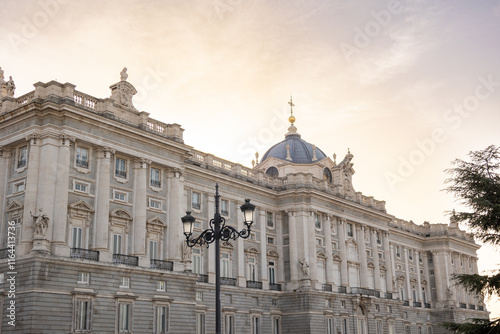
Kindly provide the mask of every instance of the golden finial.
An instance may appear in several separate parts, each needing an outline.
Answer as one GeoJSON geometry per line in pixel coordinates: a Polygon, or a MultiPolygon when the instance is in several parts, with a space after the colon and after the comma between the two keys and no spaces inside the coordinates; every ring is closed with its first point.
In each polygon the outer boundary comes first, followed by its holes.
{"type": "Polygon", "coordinates": [[[292,96],[291,95],[290,100],[288,103],[290,105],[291,109],[290,112],[291,110],[291,116],[289,118],[289,122],[293,125],[296,119],[295,118],[293,115],[293,107],[295,106],[292,100],[292,96]]]}

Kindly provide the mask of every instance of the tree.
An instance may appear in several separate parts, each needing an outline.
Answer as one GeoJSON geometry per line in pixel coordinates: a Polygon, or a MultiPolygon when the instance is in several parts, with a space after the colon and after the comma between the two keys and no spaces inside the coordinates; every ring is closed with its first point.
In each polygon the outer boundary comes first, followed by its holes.
{"type": "MultiPolygon", "coordinates": [[[[449,185],[445,190],[454,194],[461,204],[470,209],[470,212],[453,212],[455,221],[464,223],[471,231],[477,240],[487,244],[500,245],[500,148],[492,145],[483,150],[470,152],[469,155],[470,161],[457,159],[452,162],[453,167],[445,171],[451,176],[445,181],[449,185]]],[[[492,296],[500,296],[500,272],[497,271],[489,275],[469,274],[457,274],[452,277],[456,283],[462,285],[470,292],[483,295],[488,298],[492,296]]],[[[474,319],[470,322],[461,324],[453,323],[446,323],[442,325],[453,333],[500,333],[500,319],[493,320],[485,319],[474,319]]]]}

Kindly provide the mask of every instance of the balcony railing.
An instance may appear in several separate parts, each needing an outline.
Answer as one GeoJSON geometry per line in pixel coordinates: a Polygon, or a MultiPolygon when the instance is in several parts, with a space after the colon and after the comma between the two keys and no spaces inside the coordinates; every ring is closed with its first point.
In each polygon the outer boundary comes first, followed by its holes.
{"type": "Polygon", "coordinates": [[[393,294],[389,292],[386,292],[385,294],[385,298],[388,299],[392,300],[393,298],[393,294]]]}
{"type": "Polygon", "coordinates": [[[173,269],[173,263],[172,261],[168,261],[155,259],[151,259],[150,262],[150,268],[157,269],[165,270],[168,271],[172,271],[173,269]]]}
{"type": "Polygon", "coordinates": [[[247,288],[262,289],[262,282],[258,281],[251,281],[247,280],[246,283],[247,288]]]}
{"type": "Polygon", "coordinates": [[[208,275],[204,274],[198,274],[198,280],[196,281],[204,283],[208,283],[208,275]]]}
{"type": "Polygon", "coordinates": [[[159,188],[161,187],[161,182],[162,181],[158,180],[151,179],[151,186],[153,186],[159,188]]]}
{"type": "Polygon", "coordinates": [[[115,170],[115,175],[118,177],[122,178],[126,178],[127,176],[127,172],[125,171],[119,170],[115,170]]]}
{"type": "Polygon", "coordinates": [[[403,306],[409,306],[409,301],[405,300],[407,301],[404,301],[403,306]]]}
{"type": "Polygon", "coordinates": [[[27,161],[26,158],[22,158],[20,159],[19,159],[17,164],[17,168],[21,168],[26,166],[27,165],[27,161]]]}
{"type": "Polygon", "coordinates": [[[88,161],[83,159],[77,159],[76,162],[76,166],[84,168],[88,168],[88,161]]]}
{"type": "Polygon", "coordinates": [[[326,291],[331,292],[333,291],[332,286],[331,284],[322,284],[322,291],[326,291]]]}
{"type": "Polygon", "coordinates": [[[71,248],[70,251],[70,257],[73,258],[90,260],[95,261],[99,261],[99,251],[92,250],[79,248],[71,248]]]}
{"type": "Polygon", "coordinates": [[[123,264],[133,266],[138,266],[138,257],[136,256],[132,256],[121,254],[113,254],[113,258],[112,262],[118,264],[123,264]]]}
{"type": "Polygon", "coordinates": [[[364,288],[356,287],[352,287],[351,289],[351,293],[354,294],[358,294],[372,296],[379,298],[380,298],[380,292],[375,290],[364,288]]]}
{"type": "Polygon", "coordinates": [[[420,302],[413,302],[413,306],[416,307],[422,307],[422,303],[420,302]]]}
{"type": "Polygon", "coordinates": [[[469,307],[469,309],[474,310],[476,309],[476,306],[472,304],[470,304],[469,307]]]}
{"type": "Polygon", "coordinates": [[[467,307],[468,306],[464,303],[459,303],[459,307],[463,309],[466,309],[467,307]]]}
{"type": "Polygon", "coordinates": [[[339,286],[338,288],[338,292],[341,293],[347,293],[347,288],[344,286],[339,286]]]}
{"type": "Polygon", "coordinates": [[[478,305],[478,310],[480,311],[484,311],[484,306],[480,305],[478,305]]]}
{"type": "Polygon", "coordinates": [[[269,283],[269,290],[280,291],[281,291],[281,284],[275,283],[269,283]]]}
{"type": "Polygon", "coordinates": [[[431,308],[431,304],[429,303],[424,303],[424,308],[431,308]]]}
{"type": "Polygon", "coordinates": [[[225,277],[221,277],[220,279],[220,283],[223,285],[227,285],[236,286],[236,278],[225,277]]]}

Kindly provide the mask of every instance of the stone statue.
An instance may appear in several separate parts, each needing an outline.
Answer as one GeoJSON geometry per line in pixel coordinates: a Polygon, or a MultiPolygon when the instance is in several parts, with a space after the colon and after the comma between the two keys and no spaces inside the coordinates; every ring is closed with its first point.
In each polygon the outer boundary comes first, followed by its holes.
{"type": "Polygon", "coordinates": [[[0,84],[1,84],[5,83],[4,76],[4,72],[1,68],[0,66],[0,84]]]}
{"type": "Polygon", "coordinates": [[[192,248],[187,245],[188,244],[184,242],[184,244],[182,258],[183,261],[191,261],[192,249],[192,248]]]}
{"type": "Polygon", "coordinates": [[[309,278],[310,274],[310,269],[307,261],[305,259],[302,261],[299,260],[300,265],[301,263],[303,273],[306,278],[309,278]]]}
{"type": "Polygon", "coordinates": [[[127,69],[128,68],[124,67],[120,74],[121,80],[122,81],[126,81],[128,77],[127,70],[127,69]]]}
{"type": "Polygon", "coordinates": [[[447,287],[447,292],[446,290],[447,294],[447,298],[449,299],[453,299],[453,292],[451,288],[449,287],[447,287]]]}
{"type": "Polygon", "coordinates": [[[13,80],[12,79],[12,75],[11,77],[10,75],[9,80],[6,84],[7,95],[11,97],[15,96],[14,95],[15,89],[16,87],[13,80]]]}
{"type": "Polygon", "coordinates": [[[43,212],[42,208],[40,208],[39,211],[40,212],[38,216],[33,216],[30,211],[30,213],[33,218],[36,219],[35,222],[34,236],[37,237],[41,237],[45,238],[48,227],[49,219],[46,213],[43,212]]]}

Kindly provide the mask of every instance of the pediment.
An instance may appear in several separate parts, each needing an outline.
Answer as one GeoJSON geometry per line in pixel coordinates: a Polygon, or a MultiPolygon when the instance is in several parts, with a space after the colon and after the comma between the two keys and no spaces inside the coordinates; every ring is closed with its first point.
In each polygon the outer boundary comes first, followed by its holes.
{"type": "Polygon", "coordinates": [[[246,253],[258,254],[259,252],[257,248],[253,246],[251,246],[246,249],[245,250],[246,253]]]}
{"type": "Polygon", "coordinates": [[[321,251],[320,251],[318,252],[317,253],[317,258],[321,258],[326,259],[326,255],[321,251]]]}
{"type": "Polygon", "coordinates": [[[81,200],[79,201],[78,201],[68,205],[70,209],[81,210],[91,212],[95,212],[94,208],[89,205],[89,204],[82,200],[81,200]]]}
{"type": "Polygon", "coordinates": [[[279,256],[279,255],[276,251],[272,250],[271,250],[267,252],[267,256],[273,258],[278,258],[279,256]]]}
{"type": "Polygon", "coordinates": [[[341,256],[335,255],[333,257],[333,261],[340,262],[342,261],[340,257],[341,256]]]}
{"type": "Polygon", "coordinates": [[[19,202],[14,200],[9,204],[8,205],[6,209],[7,212],[19,210],[22,210],[23,208],[23,204],[19,202]]]}
{"type": "Polygon", "coordinates": [[[147,224],[154,225],[162,227],[166,227],[167,225],[162,219],[157,216],[155,216],[147,221],[147,224]]]}
{"type": "Polygon", "coordinates": [[[133,218],[131,214],[127,210],[123,209],[119,208],[121,209],[116,209],[109,215],[112,217],[124,219],[128,220],[132,220],[133,218]]]}

